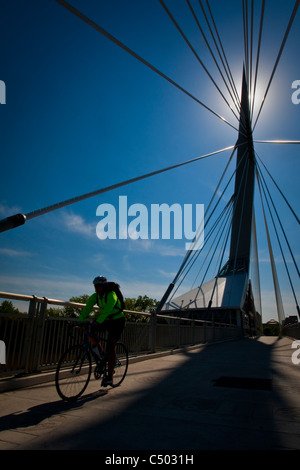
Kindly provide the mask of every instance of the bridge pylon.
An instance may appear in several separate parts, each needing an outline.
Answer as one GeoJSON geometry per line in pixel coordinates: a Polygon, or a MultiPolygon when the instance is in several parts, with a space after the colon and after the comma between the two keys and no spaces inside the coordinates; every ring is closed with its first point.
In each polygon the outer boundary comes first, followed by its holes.
{"type": "Polygon", "coordinates": [[[255,163],[249,101],[249,94],[245,70],[243,70],[239,128],[239,132],[236,147],[237,154],[236,161],[235,184],[233,198],[233,211],[231,225],[231,232],[229,258],[215,278],[191,290],[167,303],[168,298],[174,286],[174,282],[170,285],[162,299],[157,311],[168,311],[174,314],[175,310],[195,318],[234,323],[251,331],[256,331],[258,318],[254,303],[251,282],[249,275],[253,214],[253,206],[255,175],[255,163]]]}

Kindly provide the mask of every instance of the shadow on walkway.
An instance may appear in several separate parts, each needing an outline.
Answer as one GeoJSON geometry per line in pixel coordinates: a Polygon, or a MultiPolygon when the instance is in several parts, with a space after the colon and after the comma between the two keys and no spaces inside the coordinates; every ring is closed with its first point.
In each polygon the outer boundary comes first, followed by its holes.
{"type": "Polygon", "coordinates": [[[44,420],[75,409],[79,409],[83,407],[85,403],[87,403],[107,394],[107,390],[99,390],[99,391],[85,395],[75,402],[65,402],[60,399],[53,402],[36,405],[24,411],[17,413],[13,413],[0,417],[0,431],[11,430],[22,428],[28,428],[32,426],[36,426],[44,420]]]}
{"type": "Polygon", "coordinates": [[[274,409],[286,409],[288,405],[284,397],[274,385],[274,378],[280,381],[282,372],[271,356],[277,341],[267,343],[259,339],[245,339],[209,346],[199,350],[185,352],[183,359],[181,353],[133,364],[129,370],[128,377],[120,388],[88,394],[76,402],[69,404],[60,400],[35,406],[19,414],[11,414],[3,417],[0,421],[0,429],[9,429],[24,428],[36,425],[46,418],[62,414],[72,415],[73,410],[80,410],[83,417],[81,427],[59,429],[56,434],[48,435],[27,445],[26,449],[58,449],[151,450],[254,449],[274,450],[286,447],[286,443],[282,441],[282,434],[274,420],[274,409]],[[84,410],[90,410],[92,406],[93,419],[85,418],[84,410]]]}

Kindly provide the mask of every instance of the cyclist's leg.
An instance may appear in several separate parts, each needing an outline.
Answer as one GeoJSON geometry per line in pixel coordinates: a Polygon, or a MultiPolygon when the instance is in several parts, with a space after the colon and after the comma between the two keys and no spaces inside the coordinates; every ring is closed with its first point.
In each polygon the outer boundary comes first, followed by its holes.
{"type": "Polygon", "coordinates": [[[125,318],[121,318],[116,320],[110,320],[107,325],[108,335],[107,351],[108,361],[108,366],[107,381],[112,382],[114,369],[116,362],[116,345],[123,331],[125,324],[125,318]]]}
{"type": "MultiPolygon", "coordinates": [[[[96,322],[94,322],[93,325],[93,332],[96,336],[100,336],[104,334],[105,333],[107,329],[105,324],[106,322],[99,324],[96,322]]],[[[98,346],[101,353],[102,349],[103,351],[103,347],[100,343],[102,342],[97,342],[95,338],[93,338],[93,347],[98,346]]]]}
{"type": "Polygon", "coordinates": [[[114,369],[113,382],[112,387],[116,387],[120,385],[124,379],[127,373],[128,365],[128,352],[126,347],[124,343],[118,341],[116,345],[116,351],[117,355],[115,368],[114,369]]]}

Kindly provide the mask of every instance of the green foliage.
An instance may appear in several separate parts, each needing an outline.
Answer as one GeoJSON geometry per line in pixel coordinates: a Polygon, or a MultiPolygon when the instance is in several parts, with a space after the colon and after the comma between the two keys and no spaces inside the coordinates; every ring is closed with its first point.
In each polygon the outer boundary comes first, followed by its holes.
{"type": "Polygon", "coordinates": [[[10,301],[4,300],[0,306],[0,313],[20,313],[18,309],[14,307],[12,302],[10,301]]]}
{"type": "MultiPolygon", "coordinates": [[[[125,310],[150,313],[152,309],[155,309],[159,302],[154,299],[150,298],[146,295],[135,298],[124,298],[125,310]]],[[[82,308],[70,306],[66,306],[63,308],[48,307],[47,311],[47,315],[51,317],[78,318],[81,312],[82,308]]],[[[137,316],[133,314],[126,314],[127,321],[138,322],[146,322],[150,320],[150,317],[146,316],[137,316]]],[[[85,305],[90,295],[85,294],[80,296],[70,298],[69,301],[85,305]]],[[[92,318],[93,316],[93,312],[90,316],[92,318]]],[[[0,309],[1,312],[1,306],[0,309]]]]}
{"type": "MultiPolygon", "coordinates": [[[[140,312],[144,312],[149,313],[153,309],[155,309],[159,302],[157,300],[150,298],[146,295],[135,298],[124,298],[125,310],[140,312]]],[[[50,317],[78,318],[81,312],[82,308],[78,307],[68,306],[61,308],[56,308],[51,306],[47,308],[47,315],[50,317]]],[[[126,317],[127,321],[136,322],[147,322],[150,320],[150,316],[139,316],[132,314],[126,313],[126,317]]],[[[88,293],[77,297],[73,297],[68,300],[71,302],[79,303],[85,305],[89,297],[88,293]]],[[[10,310],[5,310],[10,312],[13,307],[11,302],[3,302],[5,308],[10,310]],[[11,305],[5,305],[10,303],[11,305]]],[[[4,310],[1,310],[3,306],[0,306],[0,312],[4,310]]],[[[93,318],[93,312],[90,316],[90,318],[93,318]]]]}
{"type": "Polygon", "coordinates": [[[144,297],[140,296],[136,299],[137,298],[126,298],[124,299],[125,305],[125,309],[140,312],[149,312],[158,305],[159,302],[155,300],[150,298],[146,295],[142,296],[144,297]]]}
{"type": "Polygon", "coordinates": [[[47,310],[47,316],[52,317],[65,317],[64,312],[62,308],[48,307],[47,310]]]}
{"type": "MultiPolygon", "coordinates": [[[[70,306],[65,306],[63,310],[63,316],[67,318],[74,318],[79,317],[82,309],[83,308],[70,306]]],[[[85,305],[89,297],[89,295],[85,294],[78,297],[73,297],[68,300],[71,302],[80,303],[85,305]]]]}
{"type": "Polygon", "coordinates": [[[267,336],[278,336],[280,333],[280,326],[278,325],[268,325],[263,328],[263,334],[267,336]]]}
{"type": "MultiPolygon", "coordinates": [[[[129,310],[132,311],[149,313],[153,309],[155,309],[159,302],[157,300],[149,298],[146,294],[145,296],[140,296],[136,299],[137,298],[125,298],[124,300],[125,306],[125,310],[129,310]]],[[[148,322],[151,318],[148,316],[138,316],[130,313],[126,313],[126,317],[127,321],[136,322],[148,322]]]]}

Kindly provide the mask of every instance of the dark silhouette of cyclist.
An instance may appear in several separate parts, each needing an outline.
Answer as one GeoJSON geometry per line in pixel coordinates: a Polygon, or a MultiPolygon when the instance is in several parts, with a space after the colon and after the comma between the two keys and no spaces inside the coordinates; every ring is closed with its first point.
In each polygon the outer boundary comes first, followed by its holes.
{"type": "Polygon", "coordinates": [[[100,308],[100,312],[95,322],[100,331],[108,331],[107,355],[108,357],[108,370],[107,377],[104,378],[103,384],[104,386],[113,385],[113,378],[114,368],[116,361],[116,344],[121,335],[125,325],[125,316],[119,298],[114,290],[108,290],[108,286],[109,284],[106,277],[102,276],[97,276],[93,282],[95,289],[95,293],[90,296],[78,319],[79,322],[84,321],[88,316],[96,303],[100,308]]]}

